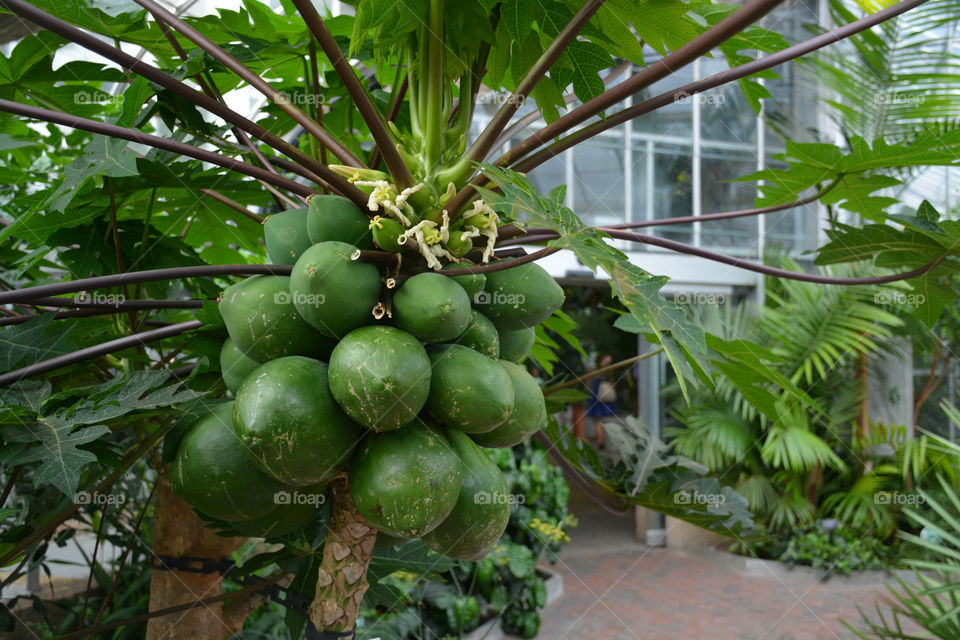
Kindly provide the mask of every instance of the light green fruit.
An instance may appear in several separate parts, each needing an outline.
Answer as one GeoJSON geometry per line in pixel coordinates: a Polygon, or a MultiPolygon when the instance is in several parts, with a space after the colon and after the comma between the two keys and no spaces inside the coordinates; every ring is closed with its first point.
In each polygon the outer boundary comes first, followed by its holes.
{"type": "Polygon", "coordinates": [[[331,241],[343,242],[364,249],[374,249],[373,241],[369,226],[370,219],[358,206],[348,199],[334,195],[314,195],[309,198],[306,224],[309,237],[312,243],[331,241]]]}
{"type": "Polygon", "coordinates": [[[470,300],[463,288],[448,277],[435,273],[422,273],[412,277],[402,284],[394,295],[393,304],[393,320],[397,327],[415,336],[423,342],[443,342],[451,340],[460,335],[468,326],[471,313],[470,300]]]}
{"type": "Polygon", "coordinates": [[[307,209],[292,209],[269,215],[264,222],[264,240],[268,257],[275,264],[293,265],[302,253],[313,244],[307,234],[307,209]]]}
{"type": "Polygon", "coordinates": [[[309,325],[325,335],[341,338],[354,329],[373,323],[372,309],[378,302],[381,289],[380,275],[375,265],[350,258],[358,248],[352,245],[337,241],[329,241],[316,244],[304,252],[294,266],[290,278],[290,292],[295,309],[309,325]]]}
{"type": "Polygon", "coordinates": [[[367,326],[355,330],[344,337],[333,351],[330,361],[330,388],[334,397],[350,418],[359,424],[375,431],[386,431],[400,428],[413,420],[423,407],[428,397],[431,375],[431,363],[421,343],[413,336],[399,329],[383,326],[367,326]]]}

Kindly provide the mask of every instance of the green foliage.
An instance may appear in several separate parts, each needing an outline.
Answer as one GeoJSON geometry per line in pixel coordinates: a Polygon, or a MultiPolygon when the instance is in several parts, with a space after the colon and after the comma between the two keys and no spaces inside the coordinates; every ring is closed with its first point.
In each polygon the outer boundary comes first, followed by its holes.
{"type": "Polygon", "coordinates": [[[956,517],[960,509],[960,500],[955,485],[943,478],[938,478],[940,498],[921,490],[920,494],[924,499],[924,508],[910,508],[905,510],[906,515],[915,525],[924,527],[919,535],[901,534],[905,541],[928,554],[929,558],[907,561],[916,573],[913,580],[897,577],[895,585],[887,585],[891,596],[875,604],[876,615],[867,615],[861,607],[862,626],[858,629],[845,622],[846,627],[863,640],[895,639],[902,640],[920,637],[911,628],[918,628],[925,633],[922,637],[949,640],[960,636],[960,610],[957,605],[960,598],[960,522],[956,517]]]}
{"type": "Polygon", "coordinates": [[[670,453],[668,447],[654,437],[638,418],[627,417],[625,424],[610,422],[603,425],[609,439],[623,459],[617,461],[601,455],[578,439],[571,438],[567,430],[552,419],[544,431],[565,458],[597,483],[631,503],[665,514],[726,536],[748,538],[754,526],[745,498],[729,487],[722,487],[716,478],[707,477],[708,469],[693,460],[670,453]]]}
{"type": "Polygon", "coordinates": [[[820,526],[797,533],[789,538],[785,549],[779,556],[779,560],[786,563],[803,565],[822,570],[825,576],[835,572],[846,576],[855,571],[887,568],[891,554],[882,541],[868,532],[848,527],[826,528],[821,521],[820,526]]]}

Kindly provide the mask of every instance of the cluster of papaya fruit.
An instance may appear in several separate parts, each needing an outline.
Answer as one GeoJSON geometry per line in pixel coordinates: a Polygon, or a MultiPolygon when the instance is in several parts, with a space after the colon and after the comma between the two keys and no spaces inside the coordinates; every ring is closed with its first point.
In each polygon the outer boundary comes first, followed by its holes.
{"type": "Polygon", "coordinates": [[[519,363],[533,346],[535,327],[563,303],[563,291],[541,267],[530,262],[485,274],[448,276],[436,271],[384,273],[381,265],[357,260],[358,249],[376,248],[365,213],[348,200],[334,196],[313,196],[307,208],[270,215],[265,224],[265,244],[271,261],[293,265],[291,276],[254,276],[226,288],[218,305],[229,335],[221,351],[222,377],[235,398],[198,423],[180,441],[170,478],[175,491],[205,516],[229,522],[248,535],[279,535],[295,531],[317,517],[327,480],[347,468],[349,490],[359,512],[382,533],[402,539],[422,538],[435,551],[460,560],[481,558],[498,540],[509,520],[510,501],[504,476],[480,447],[509,447],[526,439],[544,425],[547,413],[540,385],[519,363]]]}

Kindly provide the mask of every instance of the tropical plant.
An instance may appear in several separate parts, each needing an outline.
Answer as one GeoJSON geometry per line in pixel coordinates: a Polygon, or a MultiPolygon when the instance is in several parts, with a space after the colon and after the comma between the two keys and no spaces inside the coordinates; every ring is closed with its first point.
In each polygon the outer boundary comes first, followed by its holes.
{"type": "Polygon", "coordinates": [[[942,498],[935,497],[934,493],[920,490],[919,494],[923,499],[922,506],[905,509],[904,513],[915,526],[922,528],[918,535],[902,533],[903,540],[930,555],[928,559],[916,559],[907,561],[914,570],[914,580],[897,577],[895,585],[888,585],[889,596],[878,600],[875,606],[876,616],[868,615],[860,608],[862,623],[859,630],[845,621],[846,627],[862,640],[885,639],[902,640],[919,638],[949,640],[960,636],[960,537],[960,499],[955,484],[941,477],[936,486],[942,498]]]}
{"type": "MultiPolygon", "coordinates": [[[[47,542],[79,511],[96,511],[102,504],[73,497],[109,495],[128,469],[146,459],[155,487],[153,554],[223,559],[241,548],[245,536],[212,536],[210,527],[173,493],[165,470],[199,410],[196,396],[223,397],[225,386],[218,363],[225,330],[212,301],[239,275],[291,273],[290,265],[264,263],[261,224],[270,211],[302,209],[308,198],[334,194],[383,214],[370,221],[376,229],[399,228],[405,240],[377,233],[379,249],[349,253],[351,263],[373,268],[388,288],[419,272],[464,258],[447,276],[492,275],[567,249],[592,271],[604,270],[626,311],[616,326],[635,333],[647,331],[675,367],[683,394],[723,378],[771,422],[788,407],[800,426],[808,396],[776,368],[777,353],[707,333],[659,293],[667,278],[645,272],[609,243],[610,238],[660,247],[815,285],[865,285],[904,280],[928,294],[920,317],[931,324],[955,293],[940,280],[954,271],[960,231],[926,205],[898,229],[887,224],[890,200],[872,195],[891,184],[887,171],[954,163],[960,129],[890,143],[851,138],[849,152],[830,145],[787,144],[783,165],[751,176],[764,182],[757,208],[698,217],[698,222],[783,211],[817,199],[854,210],[877,224],[837,228],[817,258],[823,262],[873,261],[890,272],[858,279],[772,268],[622,228],[586,226],[564,203],[564,187],[541,195],[523,175],[580,141],[653,110],[735,80],[754,109],[769,95],[759,81],[771,68],[873,27],[923,3],[905,0],[790,48],[778,34],[754,25],[781,0],[752,0],[741,8],[702,0],[679,2],[473,0],[355,1],[355,16],[321,16],[309,0],[281,0],[279,12],[256,0],[208,16],[182,17],[153,2],[2,0],[0,6],[43,29],[21,40],[0,58],[0,149],[3,269],[1,362],[3,499],[0,565],[16,567],[7,582],[41,559],[47,542]],[[716,48],[731,69],[622,108],[625,100],[716,48]],[[499,158],[489,161],[528,97],[546,123],[499,158]],[[482,87],[509,95],[472,143],[467,136],[482,87]],[[642,69],[607,89],[600,74],[623,59],[642,69]],[[256,92],[269,101],[247,118],[227,105],[256,92]],[[76,44],[111,62],[107,64],[66,58],[76,44]],[[529,254],[513,245],[546,245],[529,254]]],[[[175,633],[180,637],[224,637],[240,631],[263,586],[283,579],[311,602],[310,617],[318,627],[342,632],[353,627],[362,594],[383,595],[385,578],[400,568],[418,575],[444,570],[448,562],[416,541],[372,551],[375,531],[359,520],[338,477],[333,507],[295,535],[275,538],[283,549],[243,559],[238,577],[267,579],[225,595],[220,574],[192,574],[189,594],[168,571],[153,571],[147,638],[171,633],[171,610],[192,606],[175,633]],[[350,571],[336,571],[345,540],[364,539],[350,547],[350,571]]],[[[728,533],[739,533],[751,523],[742,499],[728,488],[724,507],[677,503],[676,490],[721,491],[698,464],[669,455],[637,425],[610,435],[628,454],[616,464],[565,440],[553,424],[550,436],[591,478],[631,501],[728,533]]],[[[799,429],[775,434],[772,451],[788,460],[799,429]]],[[[99,633],[103,608],[77,619],[83,634],[99,633]]],[[[307,619],[292,611],[285,619],[294,636],[302,634],[307,619]]],[[[337,311],[365,315],[369,309],[350,298],[337,311]]],[[[373,307],[378,321],[389,317],[390,295],[373,307]]],[[[675,217],[631,226],[693,222],[675,217]]]]}

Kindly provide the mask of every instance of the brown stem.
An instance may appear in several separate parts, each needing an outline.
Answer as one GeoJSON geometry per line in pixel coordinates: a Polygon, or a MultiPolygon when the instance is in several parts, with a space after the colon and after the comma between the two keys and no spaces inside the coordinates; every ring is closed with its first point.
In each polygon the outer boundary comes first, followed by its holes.
{"type": "Polygon", "coordinates": [[[493,263],[469,267],[463,267],[454,269],[444,270],[440,272],[443,275],[451,276],[464,275],[468,275],[493,272],[508,269],[523,264],[528,263],[555,253],[561,249],[554,247],[547,247],[538,251],[518,257],[493,263]]]}
{"type": "Polygon", "coordinates": [[[366,576],[376,540],[377,531],[357,510],[349,493],[346,473],[341,473],[331,481],[334,500],[329,528],[324,544],[323,558],[318,573],[316,594],[310,608],[310,620],[317,629],[341,632],[354,630],[364,594],[369,586],[366,576]]]}
{"type": "MultiPolygon", "coordinates": [[[[542,128],[512,148],[494,164],[506,166],[579,124],[611,107],[646,87],[687,65],[697,58],[741,32],[745,28],[765,15],[784,0],[752,0],[745,5],[686,44],[650,65],[631,77],[542,128]]],[[[449,211],[460,211],[476,194],[472,184],[467,184],[447,205],[449,211]]],[[[482,185],[489,181],[485,176],[478,176],[473,184],[482,185]]]]}
{"type": "Polygon", "coordinates": [[[615,506],[606,501],[597,491],[597,487],[577,468],[564,457],[549,438],[542,431],[538,431],[532,436],[545,447],[555,461],[564,469],[566,477],[573,479],[595,503],[609,513],[618,516],[626,515],[632,508],[632,504],[624,498],[622,505],[615,506]]]}
{"type": "Polygon", "coordinates": [[[603,4],[605,0],[587,0],[520,81],[510,98],[504,102],[464,156],[471,162],[480,162],[487,156],[511,118],[536,85],[550,69],[563,52],[603,4]]]}
{"type": "MultiPolygon", "coordinates": [[[[402,82],[399,86],[394,88],[392,99],[387,118],[387,122],[395,122],[403,103],[403,99],[408,89],[409,83],[409,77],[405,76],[402,82]]],[[[379,165],[381,156],[379,147],[375,145],[372,151],[368,165],[375,170],[379,165]]]]}
{"type": "Polygon", "coordinates": [[[356,167],[363,167],[362,163],[341,143],[298,108],[290,103],[289,99],[229,54],[191,26],[152,0],[134,0],[138,4],[146,9],[157,18],[162,20],[240,77],[260,92],[329,149],[345,164],[356,167]]]}
{"type": "Polygon", "coordinates": [[[943,354],[942,350],[943,344],[940,338],[936,336],[935,340],[933,357],[930,372],[921,391],[918,394],[914,404],[911,428],[915,428],[917,424],[920,410],[933,392],[939,385],[943,378],[947,370],[950,357],[949,353],[943,354]],[[945,355],[942,371],[938,372],[940,368],[940,360],[943,355],[945,355]]]}
{"type": "Polygon", "coordinates": [[[264,217],[249,211],[247,208],[224,195],[212,189],[200,189],[200,192],[211,197],[235,210],[259,224],[263,223],[265,219],[264,217]]]}
{"type": "Polygon", "coordinates": [[[209,151],[180,142],[144,133],[140,131],[117,126],[7,100],[0,98],[0,110],[14,114],[127,140],[170,151],[233,170],[276,185],[303,196],[313,195],[316,191],[289,179],[272,173],[264,169],[209,151]]]}
{"type": "Polygon", "coordinates": [[[394,183],[400,190],[413,185],[413,178],[394,144],[391,134],[379,112],[357,78],[352,67],[343,55],[339,47],[310,0],[292,0],[302,18],[330,61],[353,101],[355,107],[367,125],[372,136],[382,155],[394,183]]]}
{"type": "MultiPolygon", "coordinates": [[[[504,143],[520,133],[530,125],[543,118],[541,110],[537,109],[519,119],[501,134],[491,148],[491,152],[504,143]]],[[[625,61],[610,70],[603,79],[604,86],[606,87],[616,80],[628,69],[634,64],[629,61],[625,61]]],[[[572,93],[568,93],[563,96],[565,105],[575,102],[577,98],[576,94],[572,93]]]]}
{"type": "Polygon", "coordinates": [[[0,4],[17,14],[50,30],[109,60],[158,84],[256,137],[280,152],[294,158],[303,166],[288,164],[285,168],[326,187],[332,188],[360,205],[365,205],[367,196],[343,178],[275,134],[235,112],[216,100],[198,91],[156,68],[61,20],[30,5],[22,0],[0,0],[0,4]]]}
{"type": "MultiPolygon", "coordinates": [[[[613,127],[677,101],[784,63],[863,31],[923,3],[928,0],[904,0],[897,4],[794,46],[674,89],[608,116],[558,140],[534,155],[516,164],[515,169],[522,172],[528,172],[566,149],[613,127]]],[[[510,162],[523,154],[515,154],[512,149],[510,154],[501,157],[495,163],[510,162]]]]}
{"type": "Polygon", "coordinates": [[[561,390],[582,384],[596,377],[604,375],[610,372],[646,359],[663,352],[663,348],[659,348],[640,355],[623,360],[595,370],[582,376],[578,376],[573,380],[543,389],[543,395],[546,396],[561,390]]]}
{"type": "MultiPolygon", "coordinates": [[[[0,292],[0,304],[6,304],[43,299],[47,296],[52,296],[136,283],[229,275],[291,275],[292,265],[274,265],[238,264],[236,265],[208,265],[168,268],[137,271],[80,279],[53,284],[35,286],[8,291],[0,292]]],[[[143,301],[163,304],[167,301],[143,301]]],[[[128,301],[120,304],[133,304],[138,301],[128,301]]]]}
{"type": "MultiPolygon", "coordinates": [[[[840,182],[839,178],[813,195],[788,203],[756,208],[706,214],[698,216],[684,216],[611,225],[605,228],[620,230],[693,223],[752,216],[776,212],[805,205],[817,200],[830,191],[840,182]]],[[[514,225],[507,225],[498,232],[498,239],[504,240],[496,246],[509,246],[529,243],[531,238],[538,238],[541,234],[552,233],[548,228],[525,228],[514,225]],[[523,235],[529,233],[529,237],[523,235]]]]}
{"type": "Polygon", "coordinates": [[[45,360],[0,375],[0,387],[37,375],[86,360],[110,353],[133,347],[138,347],[148,343],[183,333],[204,326],[204,323],[197,320],[192,320],[161,328],[155,329],[108,341],[97,345],[45,360]]]}

